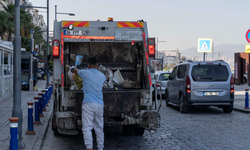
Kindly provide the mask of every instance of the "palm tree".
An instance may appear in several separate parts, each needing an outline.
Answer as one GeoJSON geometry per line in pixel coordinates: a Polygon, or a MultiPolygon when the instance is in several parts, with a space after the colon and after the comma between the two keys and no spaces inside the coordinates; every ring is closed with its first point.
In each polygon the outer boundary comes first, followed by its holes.
{"type": "Polygon", "coordinates": [[[8,31],[8,20],[7,22],[8,18],[7,15],[4,11],[0,11],[0,21],[1,19],[0,24],[0,37],[4,38],[3,37],[3,34],[8,31]]]}
{"type": "Polygon", "coordinates": [[[12,41],[12,33],[14,33],[14,28],[15,30],[14,26],[15,12],[15,5],[13,4],[9,4],[9,6],[8,4],[6,8],[4,5],[4,10],[6,11],[7,17],[8,18],[6,23],[8,24],[8,41],[12,41]]]}

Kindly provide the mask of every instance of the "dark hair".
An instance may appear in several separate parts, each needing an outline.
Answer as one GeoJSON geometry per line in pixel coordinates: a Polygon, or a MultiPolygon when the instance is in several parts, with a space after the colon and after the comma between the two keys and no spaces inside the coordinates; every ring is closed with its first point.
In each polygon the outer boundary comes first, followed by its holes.
{"type": "Polygon", "coordinates": [[[96,65],[97,63],[97,61],[96,57],[92,57],[94,56],[88,58],[88,63],[92,65],[96,65]]]}

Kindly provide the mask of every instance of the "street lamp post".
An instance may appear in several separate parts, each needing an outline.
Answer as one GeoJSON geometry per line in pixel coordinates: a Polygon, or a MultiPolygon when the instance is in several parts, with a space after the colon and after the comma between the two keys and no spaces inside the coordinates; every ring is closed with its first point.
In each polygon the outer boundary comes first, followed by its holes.
{"type": "Polygon", "coordinates": [[[17,117],[19,118],[18,123],[18,147],[22,149],[26,146],[25,145],[22,141],[22,126],[23,116],[21,106],[21,68],[21,46],[20,27],[20,0],[15,0],[15,28],[14,47],[14,81],[13,92],[14,90],[13,97],[13,102],[12,117],[17,117]]]}
{"type": "Polygon", "coordinates": [[[47,53],[46,57],[47,55],[46,59],[46,63],[45,66],[46,64],[45,68],[46,66],[47,75],[46,79],[47,81],[46,85],[49,85],[49,71],[48,62],[49,48],[49,0],[47,0],[47,53]]]}
{"type": "Polygon", "coordinates": [[[62,14],[71,16],[75,16],[75,14],[73,13],[65,13],[57,12],[57,5],[55,5],[55,21],[57,21],[57,14],[62,14]]]}
{"type": "Polygon", "coordinates": [[[158,46],[158,42],[167,42],[165,41],[158,41],[158,37],[157,39],[157,59],[158,57],[159,47],[158,46]]]}

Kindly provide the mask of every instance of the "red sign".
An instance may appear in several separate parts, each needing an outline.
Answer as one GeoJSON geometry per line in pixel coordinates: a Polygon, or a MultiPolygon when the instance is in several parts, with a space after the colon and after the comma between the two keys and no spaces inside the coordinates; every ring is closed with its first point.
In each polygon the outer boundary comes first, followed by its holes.
{"type": "Polygon", "coordinates": [[[148,38],[148,43],[149,47],[148,45],[148,51],[149,57],[154,58],[155,58],[155,38],[148,38]]]}
{"type": "Polygon", "coordinates": [[[250,28],[246,33],[246,39],[249,44],[250,42],[250,28]]]}

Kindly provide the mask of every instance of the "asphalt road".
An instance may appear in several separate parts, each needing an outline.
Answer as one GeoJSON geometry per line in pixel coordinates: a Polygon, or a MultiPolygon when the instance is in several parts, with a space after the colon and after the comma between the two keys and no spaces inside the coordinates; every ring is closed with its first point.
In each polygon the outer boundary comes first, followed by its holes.
{"type": "MultiPolygon", "coordinates": [[[[105,150],[172,150],[184,149],[191,150],[195,149],[200,150],[204,149],[208,150],[213,149],[218,149],[225,150],[230,149],[237,150],[250,149],[250,122],[249,115],[241,112],[234,111],[230,114],[223,113],[222,109],[215,107],[193,107],[188,114],[182,114],[178,111],[178,107],[166,107],[164,100],[163,105],[160,111],[161,117],[161,127],[154,135],[146,131],[143,136],[126,136],[122,134],[121,126],[105,128],[105,150]]],[[[56,137],[54,136],[50,126],[47,132],[43,145],[42,150],[86,150],[81,136],[62,136],[56,137]]]]}

